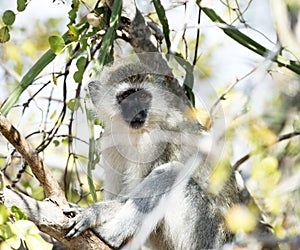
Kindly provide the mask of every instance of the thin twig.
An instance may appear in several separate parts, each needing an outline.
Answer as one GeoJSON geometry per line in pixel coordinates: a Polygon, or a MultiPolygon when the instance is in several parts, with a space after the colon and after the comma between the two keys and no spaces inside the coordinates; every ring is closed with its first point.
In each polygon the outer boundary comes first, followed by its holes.
{"type": "Polygon", "coordinates": [[[226,99],[226,96],[238,83],[246,78],[256,71],[260,66],[258,66],[249,71],[247,74],[242,77],[238,79],[236,79],[236,81],[229,85],[226,89],[221,95],[215,102],[212,106],[210,110],[210,116],[213,118],[218,105],[219,105],[221,101],[226,99]]]}
{"type": "Polygon", "coordinates": [[[51,83],[49,80],[46,84],[45,82],[42,87],[27,100],[23,105],[23,109],[22,114],[26,113],[25,112],[25,109],[28,108],[30,103],[42,90],[51,83]]]}
{"type": "Polygon", "coordinates": [[[198,14],[197,30],[196,39],[195,49],[193,62],[193,66],[195,66],[197,62],[198,56],[199,39],[200,35],[200,28],[201,14],[201,10],[202,12],[201,6],[198,6],[199,9],[198,14]]]}

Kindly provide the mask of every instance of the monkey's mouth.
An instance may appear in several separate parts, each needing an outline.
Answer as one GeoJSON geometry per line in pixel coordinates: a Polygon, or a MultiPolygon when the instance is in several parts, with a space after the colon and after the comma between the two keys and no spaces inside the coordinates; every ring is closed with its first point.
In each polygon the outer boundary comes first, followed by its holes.
{"type": "Polygon", "coordinates": [[[123,113],[123,116],[125,120],[130,126],[131,127],[135,129],[138,129],[142,127],[146,121],[148,112],[146,108],[145,110],[142,110],[135,115],[131,120],[126,119],[126,116],[125,118],[123,113]]]}

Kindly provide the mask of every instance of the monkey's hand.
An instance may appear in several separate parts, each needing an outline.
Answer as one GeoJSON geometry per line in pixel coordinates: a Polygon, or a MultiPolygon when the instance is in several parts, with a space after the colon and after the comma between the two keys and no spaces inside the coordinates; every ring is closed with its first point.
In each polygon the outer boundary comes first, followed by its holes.
{"type": "MultiPolygon", "coordinates": [[[[74,214],[75,212],[75,217],[70,219],[70,221],[66,227],[70,229],[66,236],[68,238],[72,238],[77,237],[80,233],[89,228],[93,228],[101,225],[112,218],[122,206],[122,203],[116,200],[106,201],[97,203],[91,206],[84,209],[72,209],[71,213],[74,214]]],[[[70,211],[66,211],[65,214],[70,214],[70,211]]]]}
{"type": "MultiPolygon", "coordinates": [[[[66,236],[68,238],[72,238],[77,237],[80,233],[89,228],[91,228],[94,233],[112,248],[118,248],[128,240],[137,230],[143,220],[143,216],[137,209],[136,205],[132,203],[132,202],[129,198],[125,204],[115,200],[109,201],[100,202],[81,210],[82,211],[72,209],[72,214],[77,213],[74,218],[70,219],[70,222],[66,228],[70,229],[66,236]]],[[[70,213],[67,210],[66,213],[70,213]]]]}

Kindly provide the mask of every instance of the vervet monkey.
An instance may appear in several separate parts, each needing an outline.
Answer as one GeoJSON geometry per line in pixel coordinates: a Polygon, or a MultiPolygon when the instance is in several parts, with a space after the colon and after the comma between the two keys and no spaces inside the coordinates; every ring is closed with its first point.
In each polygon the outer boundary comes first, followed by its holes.
{"type": "Polygon", "coordinates": [[[120,63],[105,67],[101,73],[98,81],[91,82],[88,86],[91,98],[97,113],[104,122],[104,131],[101,141],[101,164],[105,172],[104,189],[106,200],[95,204],[85,209],[73,219],[71,229],[66,236],[75,237],[87,228],[92,228],[95,233],[112,248],[139,249],[145,244],[152,249],[208,249],[221,247],[225,243],[232,239],[232,235],[225,225],[224,214],[229,207],[238,201],[237,189],[235,181],[232,177],[224,186],[223,190],[217,195],[210,194],[207,190],[207,182],[210,170],[204,160],[205,156],[199,149],[199,139],[203,131],[203,127],[191,113],[191,106],[179,91],[173,91],[179,86],[172,86],[166,82],[166,76],[153,72],[146,66],[139,63],[120,63]]]}

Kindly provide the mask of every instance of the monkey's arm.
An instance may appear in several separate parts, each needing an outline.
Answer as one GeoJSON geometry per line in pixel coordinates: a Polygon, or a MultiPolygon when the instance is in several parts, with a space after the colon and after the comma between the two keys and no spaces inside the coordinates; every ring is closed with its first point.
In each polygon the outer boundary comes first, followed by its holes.
{"type": "Polygon", "coordinates": [[[142,230],[144,231],[138,235],[143,235],[143,239],[138,240],[142,244],[153,230],[164,215],[169,203],[168,198],[174,189],[178,191],[178,187],[186,185],[186,182],[180,178],[180,183],[176,183],[185,166],[181,163],[177,162],[171,162],[160,166],[155,169],[130,193],[127,199],[124,203],[115,200],[96,203],[92,206],[85,209],[73,219],[71,229],[65,237],[75,237],[88,228],[92,228],[96,234],[111,246],[117,248],[128,241],[128,239],[136,235],[142,230]]]}

